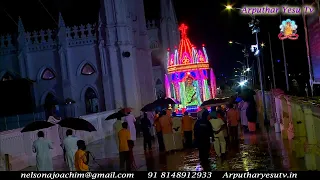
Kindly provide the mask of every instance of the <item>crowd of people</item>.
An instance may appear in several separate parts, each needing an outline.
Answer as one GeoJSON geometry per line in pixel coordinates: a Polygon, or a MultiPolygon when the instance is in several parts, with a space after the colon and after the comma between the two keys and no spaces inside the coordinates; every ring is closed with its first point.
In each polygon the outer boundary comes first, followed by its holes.
{"type": "MultiPolygon", "coordinates": [[[[86,150],[86,146],[85,141],[79,139],[73,135],[73,131],[69,128],[66,132],[66,137],[63,141],[62,146],[65,152],[64,154],[67,166],[70,171],[89,171],[89,165],[88,167],[89,160],[89,156],[90,152],[86,150]]],[[[36,153],[36,167],[37,171],[53,171],[53,167],[52,158],[50,151],[53,147],[51,141],[45,139],[43,131],[39,131],[37,135],[38,135],[38,139],[33,142],[32,148],[34,153],[36,153]]]]}
{"type": "MultiPolygon", "coordinates": [[[[191,117],[187,111],[182,117],[176,115],[176,113],[169,109],[165,109],[161,111],[150,112],[144,113],[139,122],[140,127],[143,137],[143,146],[146,153],[153,150],[152,146],[153,140],[157,139],[159,151],[167,153],[173,152],[185,149],[196,148],[199,150],[199,159],[203,164],[207,164],[210,156],[210,150],[213,148],[217,157],[225,157],[227,149],[227,145],[233,142],[238,142],[239,130],[237,129],[242,129],[246,132],[254,133],[256,130],[256,126],[257,114],[255,101],[253,100],[243,101],[236,104],[231,103],[226,106],[211,107],[210,112],[205,108],[198,112],[197,117],[191,117]]],[[[133,145],[136,138],[136,119],[131,115],[124,117],[124,123],[128,123],[128,130],[131,135],[130,139],[125,140],[131,140],[133,145]]],[[[117,122],[115,122],[114,127],[116,133],[120,131],[119,127],[123,125],[120,117],[117,122]]],[[[130,156],[126,156],[127,158],[126,162],[132,163],[130,156]]],[[[117,142],[122,138],[119,133],[117,142]]],[[[124,164],[121,159],[121,167],[124,168],[124,164]]],[[[128,153],[133,150],[129,148],[128,153]]]]}
{"type": "MultiPolygon", "coordinates": [[[[210,152],[212,146],[217,157],[225,158],[227,147],[230,142],[237,142],[239,134],[238,129],[242,129],[246,132],[254,133],[256,129],[257,112],[254,99],[249,101],[242,101],[237,104],[229,104],[226,106],[211,107],[210,113],[206,107],[197,112],[197,117],[191,117],[188,112],[184,112],[184,116],[180,117],[169,109],[153,112],[148,112],[144,114],[139,123],[143,136],[143,146],[146,153],[152,151],[153,140],[157,139],[158,143],[159,152],[169,153],[185,149],[197,148],[199,151],[199,159],[203,165],[209,164],[210,152]]],[[[124,170],[129,171],[134,170],[135,166],[133,155],[133,150],[137,135],[136,126],[136,118],[129,112],[124,118],[124,121],[120,116],[113,125],[117,144],[119,152],[120,166],[120,170],[124,170]]],[[[66,137],[63,141],[62,146],[64,150],[65,160],[70,171],[89,171],[89,156],[90,152],[86,150],[86,146],[85,141],[81,140],[74,136],[72,130],[70,129],[66,131],[66,137]]],[[[50,153],[50,149],[52,149],[52,145],[50,141],[44,138],[44,131],[38,131],[38,138],[33,144],[33,152],[36,153],[36,166],[38,171],[53,171],[52,159],[50,153]]]]}

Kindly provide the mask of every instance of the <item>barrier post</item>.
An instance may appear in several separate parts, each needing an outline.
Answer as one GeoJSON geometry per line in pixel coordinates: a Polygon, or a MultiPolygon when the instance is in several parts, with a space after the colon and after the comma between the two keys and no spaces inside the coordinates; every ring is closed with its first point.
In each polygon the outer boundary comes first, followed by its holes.
{"type": "Polygon", "coordinates": [[[11,171],[10,161],[9,156],[9,154],[5,154],[5,170],[7,171],[11,171]]]}
{"type": "Polygon", "coordinates": [[[317,144],[315,130],[314,125],[314,121],[312,111],[310,108],[310,107],[305,106],[304,108],[304,112],[306,125],[307,141],[305,145],[305,162],[307,170],[317,170],[316,161],[316,154],[312,152],[314,152],[314,148],[316,145],[317,144]]]}

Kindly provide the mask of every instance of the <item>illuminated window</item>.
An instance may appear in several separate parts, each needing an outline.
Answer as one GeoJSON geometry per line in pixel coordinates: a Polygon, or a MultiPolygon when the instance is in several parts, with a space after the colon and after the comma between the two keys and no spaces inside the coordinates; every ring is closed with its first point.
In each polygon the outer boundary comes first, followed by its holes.
{"type": "Polygon", "coordinates": [[[41,76],[41,79],[46,80],[51,80],[55,78],[56,77],[52,70],[51,70],[48,68],[46,68],[43,72],[41,76]]]}
{"type": "Polygon", "coordinates": [[[89,64],[87,63],[82,67],[81,72],[81,74],[86,75],[91,75],[95,73],[95,72],[94,68],[89,64]]]}

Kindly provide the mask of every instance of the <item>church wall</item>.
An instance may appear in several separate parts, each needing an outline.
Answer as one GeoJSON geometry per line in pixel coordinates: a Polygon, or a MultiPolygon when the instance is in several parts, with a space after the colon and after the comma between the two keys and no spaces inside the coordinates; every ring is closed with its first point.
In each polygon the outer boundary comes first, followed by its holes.
{"type": "Polygon", "coordinates": [[[70,66],[71,75],[70,79],[71,79],[72,92],[74,100],[79,103],[76,104],[76,114],[85,114],[85,92],[89,87],[94,90],[99,100],[99,110],[103,109],[104,105],[103,92],[100,87],[102,86],[101,81],[99,77],[101,73],[98,68],[99,64],[97,61],[97,53],[96,55],[97,50],[94,45],[88,45],[84,46],[69,47],[68,52],[68,57],[71,67],[70,66]],[[95,73],[91,75],[85,75],[81,74],[82,67],[88,62],[94,69],[95,73]]]}
{"type": "Polygon", "coordinates": [[[157,97],[161,96],[165,96],[166,95],[165,92],[164,81],[165,83],[164,79],[164,75],[165,75],[162,67],[160,66],[153,66],[153,74],[155,85],[155,89],[157,97]],[[160,79],[161,85],[159,82],[160,79]]]}
{"type": "Polygon", "coordinates": [[[12,69],[17,72],[20,72],[32,80],[35,80],[35,97],[37,105],[44,103],[45,96],[49,92],[53,92],[59,99],[63,100],[68,97],[76,101],[74,105],[76,110],[75,114],[80,115],[85,114],[84,93],[87,87],[91,87],[96,93],[99,98],[99,110],[105,110],[105,102],[114,98],[107,99],[106,92],[103,88],[106,88],[102,82],[110,84],[116,97],[115,100],[126,102],[128,105],[137,106],[148,103],[154,100],[155,96],[154,92],[156,78],[153,77],[153,72],[151,60],[151,49],[161,49],[161,39],[166,39],[170,37],[161,38],[160,31],[153,21],[152,31],[149,23],[148,27],[145,20],[143,0],[125,1],[108,1],[104,0],[102,6],[101,12],[105,17],[101,19],[108,26],[108,30],[104,36],[98,37],[96,35],[97,26],[89,24],[80,26],[68,27],[64,22],[61,14],[59,14],[59,21],[57,31],[48,29],[44,31],[28,33],[24,29],[21,19],[19,19],[19,24],[18,28],[19,36],[17,40],[21,55],[18,62],[17,54],[7,55],[15,52],[16,46],[9,43],[2,43],[12,41],[11,37],[0,38],[0,74],[3,69],[9,70],[12,69]],[[114,84],[116,78],[108,80],[110,76],[105,73],[107,64],[101,63],[101,57],[98,52],[97,44],[102,38],[108,46],[104,59],[110,61],[118,61],[118,63],[108,63],[114,68],[119,66],[118,75],[124,81],[121,86],[114,84]],[[45,68],[51,68],[57,77],[52,80],[41,80],[41,71],[45,68]],[[86,76],[81,74],[81,65],[87,62],[95,68],[95,74],[86,76]],[[122,57],[121,53],[127,51],[131,52],[131,58],[122,57]],[[27,61],[27,66],[17,63],[27,61]],[[113,51],[118,51],[117,58],[113,51]],[[120,91],[123,96],[123,100],[119,93],[120,91]],[[26,52],[25,60],[23,56],[26,52]],[[66,53],[66,57],[62,54],[66,53]]]}
{"type": "Polygon", "coordinates": [[[44,104],[44,102],[46,95],[50,92],[54,93],[57,96],[58,100],[62,98],[61,94],[58,90],[60,89],[60,79],[58,73],[59,75],[59,66],[56,62],[53,50],[49,50],[45,51],[28,52],[26,55],[27,62],[26,60],[27,77],[32,80],[36,81],[37,82],[33,83],[34,91],[34,95],[36,107],[44,104]],[[56,77],[54,79],[50,80],[45,80],[41,79],[41,78],[43,71],[47,68],[49,68],[54,73],[56,77]]]}
{"type": "Polygon", "coordinates": [[[0,80],[4,74],[8,71],[12,73],[17,73],[19,72],[18,59],[16,55],[17,54],[9,54],[2,56],[0,54],[0,80]]]}

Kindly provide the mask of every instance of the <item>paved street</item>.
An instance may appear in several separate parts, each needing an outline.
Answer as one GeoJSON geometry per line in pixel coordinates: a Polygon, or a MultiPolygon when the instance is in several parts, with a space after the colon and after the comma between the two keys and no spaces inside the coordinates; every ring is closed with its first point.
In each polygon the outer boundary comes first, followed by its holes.
{"type": "MultiPolygon", "coordinates": [[[[261,129],[255,134],[241,133],[239,143],[229,146],[227,156],[224,160],[216,158],[212,154],[211,163],[211,169],[214,170],[266,170],[305,170],[304,159],[299,159],[295,158],[291,150],[289,141],[283,141],[280,136],[272,131],[268,132],[261,129]]],[[[201,170],[199,163],[197,150],[181,151],[169,154],[165,154],[157,152],[157,143],[154,143],[154,147],[152,153],[145,155],[142,145],[142,138],[138,138],[134,151],[135,162],[138,171],[151,170],[175,170],[190,171],[201,170]]],[[[96,161],[90,161],[90,168],[93,170],[119,170],[119,161],[116,153],[110,153],[110,151],[115,152],[108,147],[108,143],[112,143],[111,139],[109,138],[90,144],[87,149],[92,152],[96,157],[96,161]],[[103,153],[108,154],[107,158],[98,157],[103,153]],[[106,146],[108,148],[102,148],[102,146],[106,146]],[[101,149],[106,151],[101,153],[101,149]]],[[[62,155],[53,159],[55,171],[60,171],[67,170],[62,155]]],[[[35,167],[30,167],[23,170],[29,171],[35,170],[35,167]]]]}

